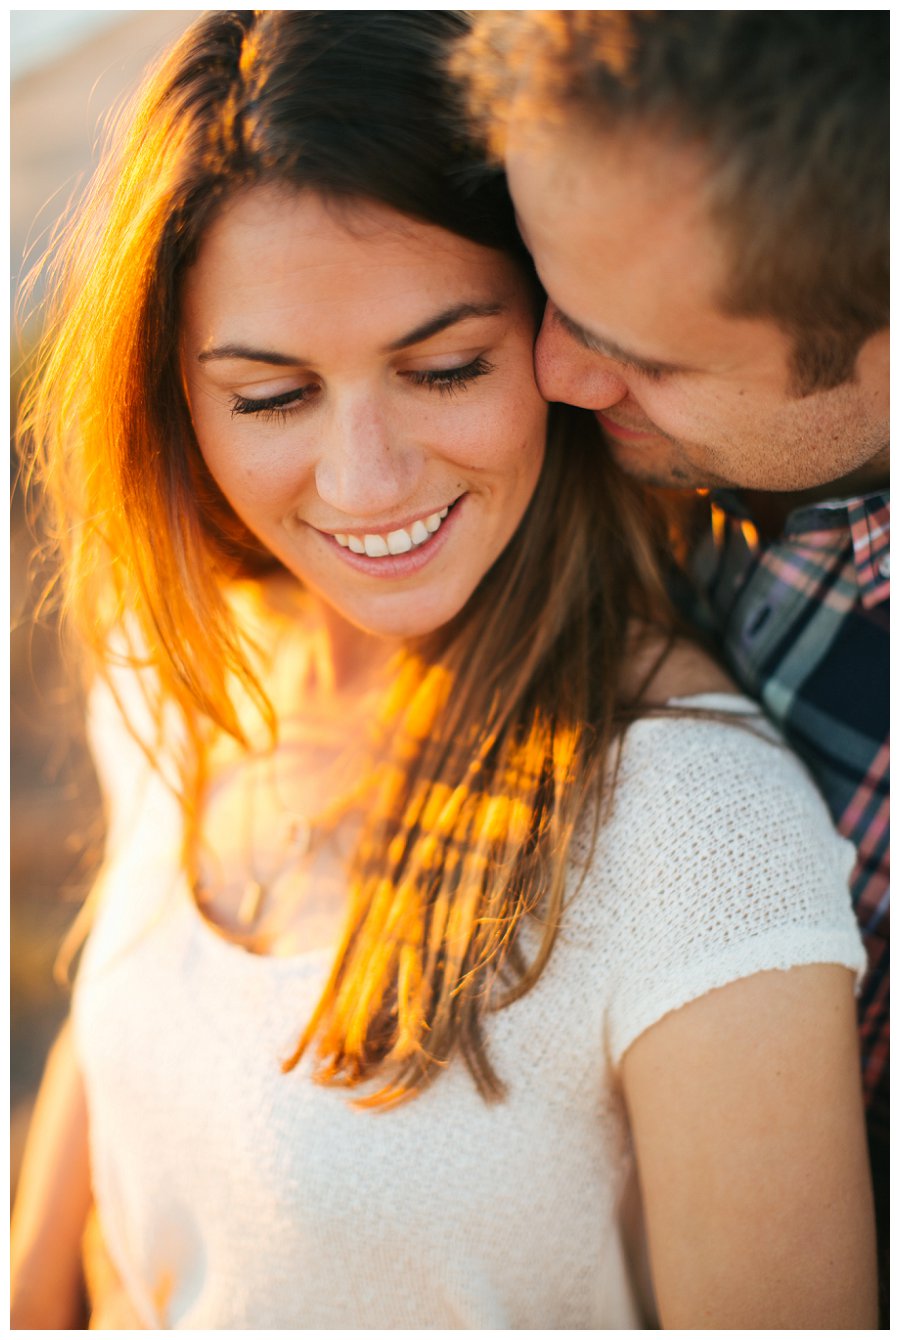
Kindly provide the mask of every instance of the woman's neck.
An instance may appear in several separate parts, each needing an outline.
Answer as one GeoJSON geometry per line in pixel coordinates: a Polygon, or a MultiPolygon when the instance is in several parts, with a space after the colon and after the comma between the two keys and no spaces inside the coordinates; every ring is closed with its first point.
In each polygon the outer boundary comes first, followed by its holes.
{"type": "Polygon", "coordinates": [[[383,691],[388,682],[391,664],[402,643],[376,637],[355,626],[314,593],[303,589],[286,574],[267,579],[257,593],[260,613],[265,624],[274,617],[280,635],[273,641],[264,634],[261,641],[272,648],[271,672],[277,712],[290,711],[289,704],[301,699],[322,709],[353,712],[355,705],[383,691]]]}

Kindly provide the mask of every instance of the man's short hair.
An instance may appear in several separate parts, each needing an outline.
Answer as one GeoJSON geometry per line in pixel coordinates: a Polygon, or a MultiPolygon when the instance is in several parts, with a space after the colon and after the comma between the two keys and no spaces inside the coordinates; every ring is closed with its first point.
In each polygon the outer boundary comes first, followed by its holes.
{"type": "Polygon", "coordinates": [[[730,254],[730,275],[719,305],[731,315],[772,319],[792,337],[794,390],[799,396],[838,385],[852,378],[859,349],[868,337],[888,326],[889,224],[889,33],[887,12],[817,11],[764,12],[482,11],[457,58],[457,72],[466,80],[474,113],[501,152],[508,119],[552,123],[576,116],[599,131],[645,130],[701,152],[709,169],[708,200],[712,220],[724,231],[730,254]]]}

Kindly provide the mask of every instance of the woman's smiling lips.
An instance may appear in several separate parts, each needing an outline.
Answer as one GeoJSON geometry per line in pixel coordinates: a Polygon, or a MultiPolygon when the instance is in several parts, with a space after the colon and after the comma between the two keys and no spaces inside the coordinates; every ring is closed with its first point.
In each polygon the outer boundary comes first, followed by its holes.
{"type": "Polygon", "coordinates": [[[400,578],[415,574],[429,563],[431,559],[443,546],[449,533],[454,529],[465,495],[437,511],[423,515],[407,525],[381,530],[319,532],[342,559],[357,571],[378,577],[400,578]]]}
{"type": "Polygon", "coordinates": [[[436,533],[449,511],[449,505],[437,511],[414,521],[409,528],[401,527],[382,533],[347,534],[335,533],[334,537],[341,546],[359,554],[365,553],[370,557],[380,558],[389,554],[396,555],[405,553],[427,541],[430,534],[436,533]]]}

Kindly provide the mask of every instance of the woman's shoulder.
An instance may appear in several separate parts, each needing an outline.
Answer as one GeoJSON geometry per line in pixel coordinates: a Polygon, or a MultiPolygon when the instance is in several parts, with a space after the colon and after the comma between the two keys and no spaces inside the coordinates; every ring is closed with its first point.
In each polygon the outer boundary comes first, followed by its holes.
{"type": "Polygon", "coordinates": [[[805,816],[804,826],[831,835],[832,823],[824,801],[802,761],[790,750],[759,704],[730,687],[727,691],[714,690],[683,692],[650,709],[630,725],[621,740],[609,819],[627,830],[630,842],[662,840],[667,847],[683,839],[685,824],[697,835],[718,833],[727,815],[736,815],[747,834],[769,825],[780,804],[805,816]]]}
{"type": "Polygon", "coordinates": [[[759,703],[742,692],[729,674],[706,649],[686,637],[667,638],[643,627],[631,629],[632,652],[624,696],[635,704],[635,717],[622,740],[616,797],[619,810],[647,806],[650,792],[649,814],[657,812],[662,794],[678,794],[680,807],[715,816],[732,796],[735,804],[746,806],[747,817],[767,811],[781,787],[809,804],[830,830],[831,824],[818,791],[802,762],[787,746],[759,703]]]}
{"type": "Polygon", "coordinates": [[[668,670],[663,670],[644,712],[628,726],[621,738],[614,766],[606,771],[606,805],[587,811],[575,845],[575,862],[594,896],[587,899],[604,925],[608,916],[646,926],[679,920],[696,929],[699,917],[750,924],[770,917],[849,905],[847,883],[854,856],[852,845],[838,835],[825,802],[802,761],[790,750],[760,707],[691,647],[678,647],[668,670]]]}
{"type": "Polygon", "coordinates": [[[609,1047],[616,1062],[632,1039],[662,1015],[712,989],[760,971],[812,963],[839,963],[861,973],[865,960],[850,902],[849,877],[856,856],[852,845],[837,834],[826,805],[802,762],[789,750],[757,704],[738,694],[731,683],[694,673],[688,659],[685,676],[667,680],[666,705],[639,718],[624,733],[612,797],[598,829],[586,822],[578,840],[576,893],[569,907],[584,944],[594,946],[605,984],[609,1047]]]}

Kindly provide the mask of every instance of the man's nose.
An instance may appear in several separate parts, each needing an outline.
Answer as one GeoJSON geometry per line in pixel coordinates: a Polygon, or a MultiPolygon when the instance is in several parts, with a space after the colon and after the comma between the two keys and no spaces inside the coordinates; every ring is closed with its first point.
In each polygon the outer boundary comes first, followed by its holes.
{"type": "Polygon", "coordinates": [[[422,451],[409,440],[401,425],[393,424],[374,396],[348,395],[335,399],[322,429],[315,475],[318,492],[323,501],[343,516],[361,521],[387,522],[396,518],[398,509],[415,498],[423,461],[422,451]]]}
{"type": "Polygon", "coordinates": [[[608,408],[627,397],[628,387],[621,374],[620,366],[606,356],[585,348],[555,317],[552,303],[548,303],[535,348],[535,368],[537,381],[542,394],[548,401],[559,401],[596,410],[608,408]]]}

